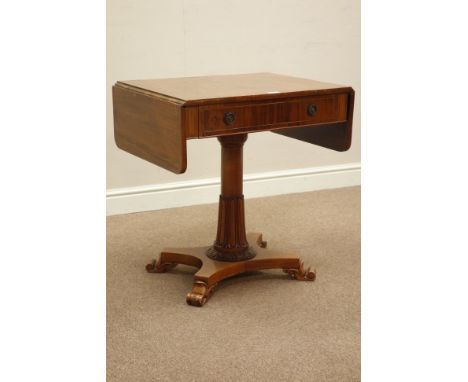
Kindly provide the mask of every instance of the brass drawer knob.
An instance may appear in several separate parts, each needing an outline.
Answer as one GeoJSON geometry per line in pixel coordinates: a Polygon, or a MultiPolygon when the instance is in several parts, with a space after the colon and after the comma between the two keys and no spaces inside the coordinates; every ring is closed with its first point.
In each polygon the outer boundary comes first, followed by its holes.
{"type": "Polygon", "coordinates": [[[307,108],[307,112],[309,116],[314,116],[316,114],[317,110],[317,106],[314,104],[309,104],[307,108]]]}
{"type": "Polygon", "coordinates": [[[223,120],[226,125],[229,125],[233,123],[235,119],[235,116],[233,112],[226,112],[224,115],[224,116],[223,120]]]}

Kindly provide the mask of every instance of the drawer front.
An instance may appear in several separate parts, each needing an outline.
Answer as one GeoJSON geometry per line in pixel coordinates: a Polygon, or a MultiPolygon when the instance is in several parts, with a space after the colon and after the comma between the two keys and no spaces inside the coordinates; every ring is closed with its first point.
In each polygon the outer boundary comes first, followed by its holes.
{"type": "Polygon", "coordinates": [[[199,122],[201,135],[208,136],[227,134],[237,132],[249,132],[274,129],[283,127],[340,122],[346,121],[347,113],[348,93],[318,96],[304,97],[279,101],[223,105],[200,106],[199,122]]]}

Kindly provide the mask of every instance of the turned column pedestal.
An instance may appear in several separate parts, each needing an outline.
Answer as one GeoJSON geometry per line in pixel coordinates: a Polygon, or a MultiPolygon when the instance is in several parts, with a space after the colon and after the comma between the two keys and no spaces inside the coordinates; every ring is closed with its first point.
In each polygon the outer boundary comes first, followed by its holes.
{"type": "Polygon", "coordinates": [[[190,265],[200,268],[194,277],[195,281],[192,291],[188,293],[186,300],[189,305],[202,306],[207,301],[219,281],[241,273],[264,269],[282,269],[293,278],[300,280],[308,280],[313,281],[315,277],[315,270],[305,269],[299,258],[295,255],[266,249],[267,244],[259,233],[246,234],[244,208],[243,183],[243,146],[247,138],[247,134],[239,134],[219,137],[221,148],[221,192],[219,203],[218,225],[216,238],[213,245],[205,247],[164,249],[161,253],[159,258],[146,266],[147,272],[158,273],[164,272],[180,264],[190,265]]]}
{"type": "Polygon", "coordinates": [[[207,256],[213,260],[224,261],[238,261],[247,260],[255,257],[255,250],[248,244],[245,226],[244,204],[243,187],[243,146],[247,138],[246,134],[221,137],[218,139],[222,147],[221,152],[222,159],[221,172],[221,194],[219,200],[218,226],[216,239],[213,246],[207,252],[207,256]]]}

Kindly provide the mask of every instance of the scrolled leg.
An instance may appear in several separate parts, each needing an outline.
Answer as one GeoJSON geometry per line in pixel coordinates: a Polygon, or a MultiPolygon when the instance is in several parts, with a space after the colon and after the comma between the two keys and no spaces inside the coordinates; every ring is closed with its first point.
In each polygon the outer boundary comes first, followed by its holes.
{"type": "Polygon", "coordinates": [[[216,284],[209,286],[203,281],[195,281],[191,292],[188,293],[186,298],[187,304],[194,306],[199,306],[199,307],[203,306],[213,293],[216,284]]]}
{"type": "Polygon", "coordinates": [[[316,277],[316,271],[315,269],[311,269],[311,267],[305,268],[304,269],[304,264],[301,260],[299,267],[296,269],[284,269],[283,271],[293,278],[300,281],[314,281],[316,277]]]}
{"type": "Polygon", "coordinates": [[[261,234],[260,233],[257,239],[257,245],[262,248],[267,248],[267,241],[264,241],[263,239],[263,235],[261,234]]]}
{"type": "Polygon", "coordinates": [[[146,270],[150,273],[163,273],[175,267],[178,264],[169,262],[163,260],[163,255],[161,254],[158,260],[154,260],[150,263],[146,265],[146,270]]]}

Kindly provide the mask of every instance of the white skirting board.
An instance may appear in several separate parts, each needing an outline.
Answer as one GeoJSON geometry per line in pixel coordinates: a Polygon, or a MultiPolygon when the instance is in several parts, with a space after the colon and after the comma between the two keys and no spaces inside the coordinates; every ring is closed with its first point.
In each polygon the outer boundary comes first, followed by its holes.
{"type": "MultiPolygon", "coordinates": [[[[204,179],[127,188],[109,189],[106,194],[107,204],[107,215],[113,215],[146,211],[218,202],[220,190],[220,177],[216,178],[204,179]]],[[[312,191],[360,185],[360,176],[361,168],[360,163],[350,163],[338,165],[260,173],[244,175],[244,192],[245,198],[251,198],[312,191]]]]}

